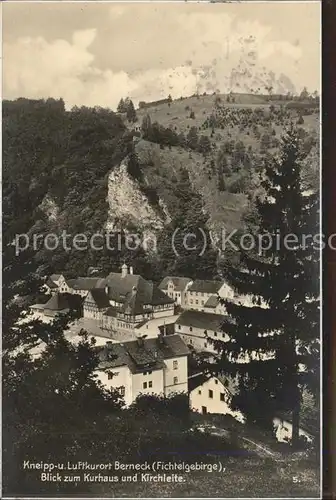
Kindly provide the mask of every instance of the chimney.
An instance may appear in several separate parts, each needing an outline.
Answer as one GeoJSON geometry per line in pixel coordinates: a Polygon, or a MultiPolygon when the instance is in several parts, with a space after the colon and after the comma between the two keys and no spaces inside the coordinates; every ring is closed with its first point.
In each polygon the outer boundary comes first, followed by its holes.
{"type": "Polygon", "coordinates": [[[129,274],[133,275],[133,268],[131,265],[129,269],[129,274]]]}
{"type": "Polygon", "coordinates": [[[105,345],[106,355],[107,360],[113,359],[114,357],[112,351],[113,347],[113,343],[111,341],[107,341],[105,345]]]}
{"type": "Polygon", "coordinates": [[[128,271],[127,265],[124,263],[122,266],[121,270],[122,269],[121,275],[122,273],[122,278],[123,278],[127,275],[128,271]]]}

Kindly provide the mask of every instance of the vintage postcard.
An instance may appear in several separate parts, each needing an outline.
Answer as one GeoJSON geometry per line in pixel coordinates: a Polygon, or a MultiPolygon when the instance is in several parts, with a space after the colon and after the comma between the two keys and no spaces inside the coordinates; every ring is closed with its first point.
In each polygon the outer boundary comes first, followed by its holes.
{"type": "Polygon", "coordinates": [[[9,2],[2,2],[3,82],[2,94],[3,268],[2,353],[2,498],[319,498],[321,494],[321,251],[333,242],[322,237],[320,219],[320,183],[321,2],[159,2],[9,2]]]}

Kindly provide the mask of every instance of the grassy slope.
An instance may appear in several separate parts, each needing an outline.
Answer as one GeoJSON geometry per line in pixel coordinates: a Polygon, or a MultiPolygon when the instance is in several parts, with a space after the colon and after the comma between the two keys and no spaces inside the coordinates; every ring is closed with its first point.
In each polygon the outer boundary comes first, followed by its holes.
{"type": "MultiPolygon", "coordinates": [[[[159,146],[141,140],[137,147],[141,161],[146,168],[146,176],[149,184],[158,190],[159,195],[165,202],[168,210],[175,204],[174,191],[174,186],[171,180],[173,175],[177,175],[182,166],[189,171],[191,181],[198,192],[202,193],[204,202],[204,209],[210,216],[209,225],[219,236],[224,228],[227,232],[240,227],[242,214],[247,204],[247,197],[243,194],[236,194],[218,191],[215,178],[210,180],[206,172],[205,162],[209,163],[210,159],[216,157],[216,152],[222,143],[227,140],[242,141],[246,147],[251,146],[253,152],[258,153],[260,149],[260,141],[252,134],[250,129],[240,130],[238,125],[231,124],[223,129],[216,128],[211,141],[216,148],[206,159],[199,153],[178,147],[167,148],[160,150],[159,146]],[[147,165],[149,157],[157,157],[157,166],[153,168],[147,165]]],[[[137,111],[138,121],[135,126],[140,126],[145,115],[149,113],[152,123],[156,121],[164,127],[171,127],[178,133],[182,132],[186,135],[192,126],[196,126],[199,130],[199,134],[211,136],[211,128],[202,129],[202,124],[215,110],[215,100],[217,96],[221,98],[220,106],[233,110],[244,108],[252,108],[260,107],[267,111],[270,104],[265,97],[261,96],[240,94],[235,96],[236,102],[232,104],[227,103],[225,95],[218,96],[210,95],[185,98],[173,101],[169,107],[167,103],[157,105],[137,111]],[[194,119],[190,119],[190,109],[196,114],[194,119]]],[[[319,119],[317,114],[304,116],[304,129],[318,133],[319,119]]],[[[280,138],[283,131],[283,126],[268,122],[265,127],[259,126],[260,134],[267,132],[270,125],[275,129],[276,137],[280,138]]],[[[292,111],[293,120],[297,118],[297,111],[292,111]]],[[[133,125],[127,124],[131,130],[133,125]]]]}

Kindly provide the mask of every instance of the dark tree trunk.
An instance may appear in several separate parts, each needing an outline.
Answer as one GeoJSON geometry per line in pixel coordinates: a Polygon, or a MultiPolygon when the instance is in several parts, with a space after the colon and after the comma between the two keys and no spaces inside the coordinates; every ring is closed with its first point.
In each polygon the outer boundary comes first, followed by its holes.
{"type": "Polygon", "coordinates": [[[298,448],[299,444],[299,437],[300,417],[300,396],[298,395],[295,405],[292,412],[292,447],[294,448],[298,448]]]}

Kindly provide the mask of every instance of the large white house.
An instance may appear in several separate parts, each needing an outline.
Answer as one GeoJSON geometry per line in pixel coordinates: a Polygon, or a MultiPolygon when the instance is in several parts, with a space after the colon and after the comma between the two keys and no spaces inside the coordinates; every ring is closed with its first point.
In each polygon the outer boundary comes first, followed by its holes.
{"type": "Polygon", "coordinates": [[[168,317],[174,315],[174,300],[169,297],[150,281],[146,280],[139,275],[129,273],[125,264],[122,268],[122,273],[112,273],[107,276],[105,290],[110,306],[102,316],[101,323],[101,328],[113,336],[118,332],[133,333],[135,339],[136,334],[134,331],[137,327],[151,319],[168,317]]]}
{"type": "Polygon", "coordinates": [[[100,362],[97,373],[101,382],[108,388],[113,388],[118,390],[124,398],[125,405],[129,406],[141,394],[151,394],[168,396],[174,393],[188,393],[188,369],[187,358],[189,349],[178,335],[172,335],[166,336],[160,335],[156,338],[138,338],[133,341],[118,343],[107,342],[105,346],[98,348],[100,362]]]}
{"type": "Polygon", "coordinates": [[[228,337],[226,333],[222,331],[222,324],[225,319],[225,315],[212,314],[200,311],[187,310],[182,313],[175,322],[175,333],[179,334],[185,342],[197,351],[206,351],[215,353],[216,351],[213,344],[209,339],[227,341],[228,337]]]}
{"type": "Polygon", "coordinates": [[[196,280],[187,288],[186,295],[185,308],[204,312],[225,314],[225,308],[220,303],[218,299],[221,298],[234,298],[233,290],[223,281],[207,280],[196,280]]]}
{"type": "Polygon", "coordinates": [[[174,300],[176,304],[185,307],[186,303],[186,293],[189,286],[191,286],[192,282],[191,278],[183,277],[168,276],[163,279],[159,285],[160,290],[161,290],[167,295],[174,300]]]}

